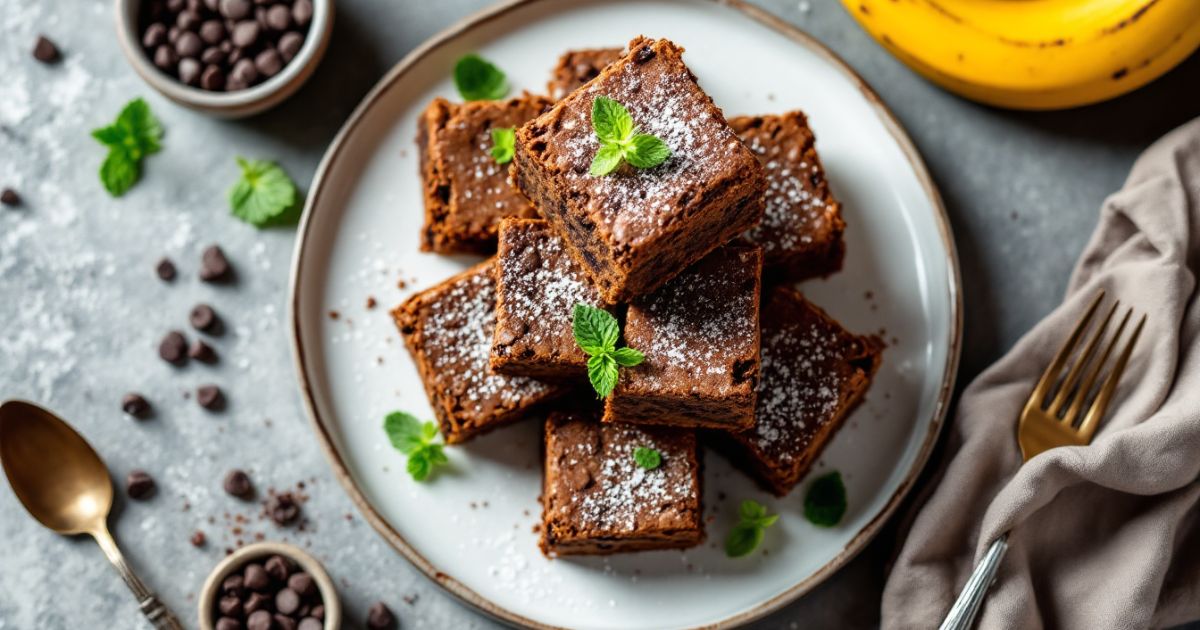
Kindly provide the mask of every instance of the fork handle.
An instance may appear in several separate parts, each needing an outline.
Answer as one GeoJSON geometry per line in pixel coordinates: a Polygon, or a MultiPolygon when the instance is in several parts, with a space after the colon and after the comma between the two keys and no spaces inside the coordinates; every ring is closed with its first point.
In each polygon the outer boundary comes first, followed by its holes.
{"type": "Polygon", "coordinates": [[[980,563],[975,567],[939,630],[969,630],[973,625],[987,591],[993,583],[1001,561],[1008,549],[1007,532],[992,542],[980,563]]]}

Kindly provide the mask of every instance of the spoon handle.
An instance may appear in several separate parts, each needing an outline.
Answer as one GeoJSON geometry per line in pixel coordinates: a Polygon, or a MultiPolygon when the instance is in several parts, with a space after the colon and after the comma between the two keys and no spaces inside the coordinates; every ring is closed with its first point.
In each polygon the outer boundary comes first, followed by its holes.
{"type": "Polygon", "coordinates": [[[131,569],[107,528],[101,528],[92,534],[110,562],[116,569],[138,600],[141,611],[154,628],[161,630],[185,630],[176,617],[165,605],[141,580],[131,569]]]}

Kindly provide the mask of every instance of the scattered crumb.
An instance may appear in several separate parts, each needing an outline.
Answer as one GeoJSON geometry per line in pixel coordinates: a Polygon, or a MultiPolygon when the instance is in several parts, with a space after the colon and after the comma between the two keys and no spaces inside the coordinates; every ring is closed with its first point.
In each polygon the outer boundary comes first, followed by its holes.
{"type": "Polygon", "coordinates": [[[373,296],[368,296],[366,300],[366,308],[369,310],[374,309],[377,305],[377,299],[373,296]]]}
{"type": "Polygon", "coordinates": [[[330,312],[329,310],[328,316],[333,320],[337,320],[341,317],[339,312],[335,310],[331,310],[330,312]]]}

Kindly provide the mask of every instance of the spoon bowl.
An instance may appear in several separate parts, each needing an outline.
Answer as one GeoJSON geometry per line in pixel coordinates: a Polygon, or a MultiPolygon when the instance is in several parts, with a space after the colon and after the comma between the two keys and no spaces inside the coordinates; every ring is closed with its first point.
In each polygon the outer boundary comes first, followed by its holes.
{"type": "Polygon", "coordinates": [[[104,526],[113,501],[113,485],[109,472],[97,453],[83,437],[55,415],[36,405],[22,401],[9,401],[0,406],[0,461],[17,497],[34,518],[50,529],[62,534],[91,533],[104,526]]]}

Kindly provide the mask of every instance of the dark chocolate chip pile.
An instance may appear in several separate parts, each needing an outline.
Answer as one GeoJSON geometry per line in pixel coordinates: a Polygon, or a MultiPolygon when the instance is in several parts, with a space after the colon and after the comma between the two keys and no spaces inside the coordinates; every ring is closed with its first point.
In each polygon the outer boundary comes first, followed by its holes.
{"type": "Polygon", "coordinates": [[[157,67],[186,84],[212,91],[234,91],[247,88],[278,74],[299,52],[306,38],[314,11],[312,0],[150,0],[143,3],[139,22],[143,49],[157,67]]]}
{"type": "Polygon", "coordinates": [[[226,578],[222,583],[214,614],[217,619],[215,630],[319,630],[323,627],[324,607],[321,594],[313,577],[282,556],[275,555],[267,559],[265,563],[252,562],[226,578]]]}

